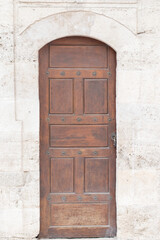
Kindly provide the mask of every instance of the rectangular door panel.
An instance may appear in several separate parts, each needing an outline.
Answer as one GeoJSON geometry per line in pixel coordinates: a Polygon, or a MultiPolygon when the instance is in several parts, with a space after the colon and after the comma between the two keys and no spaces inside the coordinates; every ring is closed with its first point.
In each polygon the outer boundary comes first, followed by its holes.
{"type": "Polygon", "coordinates": [[[108,192],[109,190],[109,160],[106,158],[85,158],[85,192],[108,192]]]}
{"type": "Polygon", "coordinates": [[[65,113],[73,113],[73,80],[71,79],[51,79],[50,82],[50,113],[64,114],[65,113]]]}
{"type": "Polygon", "coordinates": [[[84,99],[85,113],[90,114],[104,114],[108,113],[108,84],[107,79],[85,79],[84,82],[84,99]]]}
{"type": "Polygon", "coordinates": [[[73,170],[74,163],[74,159],[72,158],[51,158],[51,192],[54,193],[61,193],[72,192],[74,191],[73,186],[73,174],[74,168],[73,170]]]}
{"type": "Polygon", "coordinates": [[[99,204],[89,204],[85,203],[87,204],[52,204],[51,207],[51,225],[57,226],[86,225],[108,225],[108,205],[103,203],[99,204]]]}
{"type": "Polygon", "coordinates": [[[86,68],[90,67],[94,68],[95,67],[102,68],[107,67],[107,60],[106,56],[107,54],[107,50],[105,46],[51,46],[50,49],[50,67],[63,68],[86,68]]]}
{"type": "Polygon", "coordinates": [[[67,125],[63,126],[59,125],[51,125],[50,128],[50,144],[51,146],[60,147],[66,146],[67,147],[76,147],[80,146],[91,147],[95,147],[93,146],[100,147],[107,146],[108,144],[108,128],[107,126],[99,125],[92,125],[94,126],[86,125],[81,125],[83,126],[75,125],[67,125]]]}

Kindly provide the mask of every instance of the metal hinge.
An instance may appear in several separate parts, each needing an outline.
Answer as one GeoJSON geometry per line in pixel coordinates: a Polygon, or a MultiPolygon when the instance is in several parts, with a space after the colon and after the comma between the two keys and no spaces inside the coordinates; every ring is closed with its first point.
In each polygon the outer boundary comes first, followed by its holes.
{"type": "Polygon", "coordinates": [[[113,142],[113,144],[116,148],[117,144],[117,140],[116,133],[114,131],[111,135],[111,139],[113,142]]]}

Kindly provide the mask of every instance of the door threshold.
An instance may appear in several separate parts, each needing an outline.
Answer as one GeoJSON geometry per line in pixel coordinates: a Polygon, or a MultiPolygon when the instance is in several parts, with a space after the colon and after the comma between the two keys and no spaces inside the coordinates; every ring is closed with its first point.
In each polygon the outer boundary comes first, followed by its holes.
{"type": "Polygon", "coordinates": [[[118,240],[117,237],[112,237],[114,238],[105,237],[107,238],[47,238],[49,239],[44,238],[40,238],[40,240],[52,240],[50,239],[57,240],[61,240],[59,239],[66,240],[72,240],[70,239],[77,240],[106,240],[104,239],[109,240],[118,240]]]}

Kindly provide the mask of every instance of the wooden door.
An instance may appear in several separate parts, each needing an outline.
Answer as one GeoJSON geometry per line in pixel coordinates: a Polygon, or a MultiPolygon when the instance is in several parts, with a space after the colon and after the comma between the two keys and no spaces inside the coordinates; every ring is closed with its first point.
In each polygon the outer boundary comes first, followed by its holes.
{"type": "Polygon", "coordinates": [[[116,232],[115,176],[116,166],[116,161],[115,148],[113,140],[115,131],[115,81],[116,55],[113,49],[101,42],[89,38],[77,37],[70,37],[57,40],[50,43],[41,49],[39,54],[40,72],[40,171],[40,237],[59,238],[102,237],[108,237],[115,236],[116,232]]]}

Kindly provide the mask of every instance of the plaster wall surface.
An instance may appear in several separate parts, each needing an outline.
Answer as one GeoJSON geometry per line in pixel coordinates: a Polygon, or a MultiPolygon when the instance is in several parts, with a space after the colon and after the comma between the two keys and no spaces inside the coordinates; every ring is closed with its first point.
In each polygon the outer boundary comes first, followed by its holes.
{"type": "Polygon", "coordinates": [[[160,126],[160,15],[160,0],[71,0],[47,0],[1,0],[0,5],[0,110],[1,114],[0,121],[0,239],[6,240],[31,239],[35,240],[39,232],[39,106],[38,83],[38,50],[50,41],[60,37],[76,35],[91,37],[102,41],[114,48],[117,53],[117,75],[116,82],[117,134],[118,139],[117,148],[117,179],[116,183],[117,209],[117,240],[160,240],[159,232],[160,226],[160,126]]]}

